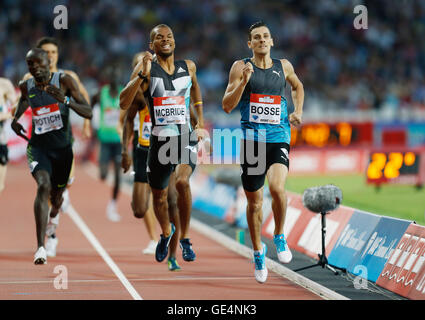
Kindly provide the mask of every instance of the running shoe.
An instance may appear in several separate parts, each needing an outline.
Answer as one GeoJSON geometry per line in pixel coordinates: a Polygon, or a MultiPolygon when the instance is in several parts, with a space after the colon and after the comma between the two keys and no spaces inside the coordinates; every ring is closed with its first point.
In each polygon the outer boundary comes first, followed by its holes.
{"type": "Polygon", "coordinates": [[[168,269],[171,271],[177,271],[181,270],[181,268],[178,263],[175,257],[169,257],[168,260],[168,269]]]}
{"type": "Polygon", "coordinates": [[[61,211],[65,213],[67,213],[69,208],[70,202],[69,192],[68,189],[65,189],[62,196],[63,196],[63,201],[61,207],[61,211]]]}
{"type": "Polygon", "coordinates": [[[278,234],[280,235],[274,235],[274,239],[273,240],[276,247],[277,253],[278,258],[281,263],[289,263],[292,259],[292,254],[288,246],[284,236],[283,234],[278,234]]]}
{"type": "Polygon", "coordinates": [[[262,244],[262,254],[258,251],[254,251],[254,256],[255,270],[254,272],[255,278],[259,283],[263,283],[267,280],[268,272],[268,271],[265,264],[265,258],[267,251],[267,247],[263,242],[262,244]]]}
{"type": "Polygon", "coordinates": [[[45,248],[41,246],[42,247],[39,247],[34,256],[34,264],[38,265],[42,264],[46,264],[47,262],[47,256],[45,248]]]}
{"type": "Polygon", "coordinates": [[[111,200],[108,205],[107,208],[106,212],[107,216],[108,219],[113,222],[118,222],[121,220],[121,216],[118,214],[115,201],[111,200]]]}
{"type": "Polygon", "coordinates": [[[175,231],[175,227],[173,223],[171,223],[171,233],[168,237],[164,237],[163,233],[160,235],[160,239],[156,247],[155,255],[156,261],[161,262],[167,257],[168,253],[168,249],[170,241],[175,231]]]}
{"type": "MultiPolygon", "coordinates": [[[[55,234],[56,229],[59,223],[60,217],[60,213],[59,213],[53,218],[49,217],[48,223],[46,227],[46,236],[50,237],[55,234]]],[[[50,215],[50,212],[49,213],[50,215]]]]}
{"type": "Polygon", "coordinates": [[[58,243],[58,239],[57,237],[53,238],[54,237],[48,237],[46,242],[45,247],[46,253],[48,257],[55,257],[56,255],[56,248],[58,243]]]}
{"type": "Polygon", "coordinates": [[[196,256],[192,248],[192,243],[190,243],[190,239],[189,238],[185,238],[185,239],[180,240],[180,246],[182,250],[182,254],[184,262],[185,261],[194,261],[196,257],[196,256]]]}
{"type": "Polygon", "coordinates": [[[155,254],[156,246],[157,246],[157,242],[153,240],[150,240],[150,241],[147,246],[143,251],[143,254],[147,254],[151,255],[155,254]]]}

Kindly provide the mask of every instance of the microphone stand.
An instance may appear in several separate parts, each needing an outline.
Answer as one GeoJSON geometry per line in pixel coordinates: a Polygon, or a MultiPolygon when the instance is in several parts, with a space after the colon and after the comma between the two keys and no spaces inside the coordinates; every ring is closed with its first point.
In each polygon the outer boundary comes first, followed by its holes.
{"type": "Polygon", "coordinates": [[[326,256],[325,240],[326,234],[326,220],[325,216],[328,212],[321,212],[321,226],[322,248],[322,254],[318,253],[319,260],[317,263],[309,266],[304,267],[294,270],[296,272],[311,268],[313,267],[320,266],[323,268],[326,268],[333,272],[336,275],[340,274],[339,273],[335,268],[339,269],[345,273],[347,271],[344,269],[329,265],[328,260],[326,256]]]}

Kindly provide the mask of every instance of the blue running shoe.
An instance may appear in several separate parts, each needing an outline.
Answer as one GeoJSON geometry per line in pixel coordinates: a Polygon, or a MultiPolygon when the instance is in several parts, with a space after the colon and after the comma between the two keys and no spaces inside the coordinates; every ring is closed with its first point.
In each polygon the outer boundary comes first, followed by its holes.
{"type": "Polygon", "coordinates": [[[185,238],[185,239],[180,240],[180,246],[182,250],[182,254],[184,262],[185,261],[194,261],[196,257],[196,256],[192,248],[192,245],[189,238],[185,238]]]}
{"type": "Polygon", "coordinates": [[[274,239],[273,240],[276,247],[277,253],[278,258],[281,263],[289,263],[292,259],[292,254],[288,246],[284,236],[283,234],[278,234],[280,235],[274,235],[274,239]]]}
{"type": "Polygon", "coordinates": [[[178,263],[175,257],[169,257],[168,260],[168,269],[171,271],[177,271],[181,270],[181,268],[178,263]]]}
{"type": "Polygon", "coordinates": [[[170,241],[175,231],[175,227],[173,223],[171,223],[171,233],[168,237],[164,237],[162,233],[160,236],[160,239],[157,244],[155,253],[155,257],[158,262],[161,262],[167,257],[168,253],[168,249],[170,241]]]}
{"type": "Polygon", "coordinates": [[[267,280],[268,272],[268,271],[265,264],[265,257],[267,252],[267,248],[266,244],[262,243],[263,250],[261,255],[260,252],[254,252],[254,256],[255,270],[254,272],[255,278],[259,283],[263,283],[267,280]]]}

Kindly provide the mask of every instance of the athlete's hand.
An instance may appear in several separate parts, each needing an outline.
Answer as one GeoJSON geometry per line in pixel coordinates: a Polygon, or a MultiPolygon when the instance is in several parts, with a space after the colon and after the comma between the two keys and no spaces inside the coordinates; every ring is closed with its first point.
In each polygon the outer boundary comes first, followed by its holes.
{"type": "Polygon", "coordinates": [[[302,122],[302,113],[296,113],[294,112],[289,115],[289,122],[294,126],[299,126],[302,122]]]}
{"type": "Polygon", "coordinates": [[[14,132],[19,136],[26,140],[27,141],[29,141],[28,137],[24,134],[26,131],[22,125],[18,122],[15,120],[13,120],[11,124],[11,127],[14,132]]]}
{"type": "Polygon", "coordinates": [[[128,154],[127,152],[123,152],[122,155],[121,165],[123,169],[123,172],[126,173],[129,169],[131,165],[131,159],[128,154]]]}
{"type": "Polygon", "coordinates": [[[149,52],[146,52],[143,58],[142,59],[142,66],[143,66],[142,70],[142,75],[145,76],[149,75],[151,70],[151,64],[153,59],[153,55],[149,52]]]}
{"type": "Polygon", "coordinates": [[[253,72],[254,72],[252,64],[249,62],[247,62],[242,70],[242,79],[245,84],[247,84],[249,81],[253,72]]]}
{"type": "Polygon", "coordinates": [[[82,132],[83,138],[88,139],[90,139],[92,135],[91,127],[90,122],[90,120],[86,119],[85,119],[83,124],[83,128],[82,132]]]}
{"type": "Polygon", "coordinates": [[[63,103],[65,99],[65,95],[63,91],[59,88],[55,86],[51,85],[47,85],[45,88],[45,91],[58,101],[58,102],[63,103]]]}

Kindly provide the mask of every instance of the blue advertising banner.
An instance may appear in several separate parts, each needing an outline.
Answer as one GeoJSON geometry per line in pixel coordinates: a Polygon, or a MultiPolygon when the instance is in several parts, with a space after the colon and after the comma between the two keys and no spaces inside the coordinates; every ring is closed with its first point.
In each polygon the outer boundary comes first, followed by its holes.
{"type": "Polygon", "coordinates": [[[356,210],[344,229],[341,233],[328,258],[329,264],[340,268],[347,269],[356,255],[357,255],[367,242],[375,228],[378,224],[381,218],[382,217],[373,214],[357,210],[356,210]]]}
{"type": "Polygon", "coordinates": [[[226,212],[231,205],[236,199],[236,192],[235,188],[224,184],[219,183],[215,183],[214,179],[208,178],[208,181],[202,185],[202,190],[196,197],[193,201],[193,208],[197,209],[205,213],[210,214],[219,218],[224,219],[226,212]]]}
{"type": "Polygon", "coordinates": [[[347,270],[348,271],[363,278],[376,282],[387,261],[393,252],[401,238],[411,223],[411,221],[387,217],[382,216],[378,223],[367,241],[351,262],[347,270]]]}

